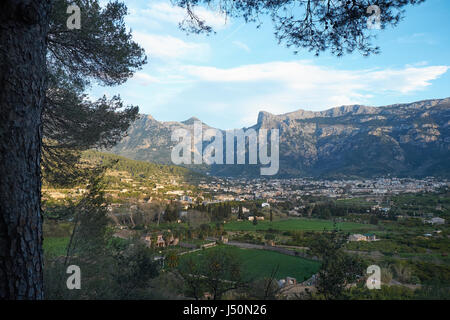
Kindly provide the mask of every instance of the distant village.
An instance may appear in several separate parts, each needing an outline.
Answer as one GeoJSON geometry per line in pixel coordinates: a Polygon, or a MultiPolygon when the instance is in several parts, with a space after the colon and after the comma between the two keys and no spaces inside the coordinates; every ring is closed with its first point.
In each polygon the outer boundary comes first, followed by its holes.
{"type": "MultiPolygon", "coordinates": [[[[426,194],[438,194],[450,186],[450,181],[430,177],[423,179],[401,178],[386,178],[343,180],[318,180],[310,178],[284,179],[236,179],[216,177],[203,177],[194,182],[188,182],[175,175],[152,177],[143,177],[124,171],[107,172],[104,194],[108,200],[107,211],[114,224],[113,237],[125,242],[135,238],[157,254],[152,258],[163,267],[174,259],[171,255],[179,257],[213,247],[234,247],[280,253],[285,257],[293,256],[317,261],[317,257],[310,253],[312,233],[304,232],[294,232],[283,226],[280,230],[252,231],[250,227],[272,223],[272,218],[278,222],[288,221],[293,224],[297,221],[309,221],[310,226],[318,217],[323,225],[329,221],[354,224],[346,236],[348,252],[365,254],[364,250],[376,246],[386,250],[391,250],[393,232],[377,233],[378,219],[390,219],[395,222],[411,216],[409,204],[406,200],[407,209],[394,212],[396,205],[390,199],[405,195],[420,196],[426,194]],[[333,217],[321,216],[321,212],[326,212],[330,207],[335,209],[333,217]],[[234,224],[240,224],[236,230],[229,226],[234,224]],[[339,202],[339,207],[331,207],[339,202]]],[[[439,202],[433,203],[433,207],[412,205],[411,210],[418,213],[415,217],[420,225],[415,236],[429,242],[431,246],[445,235],[447,205],[439,202]]],[[[87,187],[80,186],[70,189],[43,188],[43,197],[49,204],[79,199],[88,192],[87,187]]],[[[304,279],[289,273],[286,277],[276,279],[279,288],[288,296],[306,288],[314,288],[316,277],[315,273],[304,279]]],[[[442,257],[448,253],[441,251],[442,257]]],[[[305,227],[296,226],[300,230],[305,227]]]]}
{"type": "MultiPolygon", "coordinates": [[[[133,178],[126,172],[114,172],[109,174],[109,179],[114,178],[108,185],[105,194],[110,200],[112,208],[131,203],[137,204],[168,203],[175,201],[181,204],[183,209],[187,209],[194,204],[200,204],[207,205],[235,201],[233,202],[260,201],[264,206],[289,201],[296,203],[301,203],[301,199],[309,197],[323,197],[338,200],[346,200],[356,198],[361,198],[374,203],[371,209],[386,212],[390,210],[389,204],[381,200],[400,194],[413,194],[435,192],[441,189],[450,187],[450,180],[441,180],[431,177],[423,179],[401,178],[387,178],[348,180],[317,180],[310,178],[274,179],[239,179],[212,177],[190,184],[186,183],[175,176],[159,177],[156,181],[152,179],[139,179],[133,178]]],[[[80,197],[86,192],[86,188],[62,189],[43,188],[43,198],[55,201],[80,197]]],[[[289,209],[290,216],[296,216],[304,206],[300,204],[289,209]]],[[[250,210],[244,207],[244,214],[250,210]]],[[[439,223],[439,221],[429,220],[433,223],[439,223]]]]}
{"type": "Polygon", "coordinates": [[[334,198],[353,197],[371,195],[375,196],[392,195],[407,193],[413,193],[432,192],[444,187],[450,186],[450,182],[446,180],[438,180],[434,178],[419,179],[403,178],[387,178],[356,180],[318,180],[303,178],[293,179],[228,179],[216,178],[213,184],[200,184],[199,188],[213,192],[215,201],[236,200],[246,200],[267,199],[268,202],[274,202],[278,200],[283,200],[299,196],[324,196],[334,198]]]}

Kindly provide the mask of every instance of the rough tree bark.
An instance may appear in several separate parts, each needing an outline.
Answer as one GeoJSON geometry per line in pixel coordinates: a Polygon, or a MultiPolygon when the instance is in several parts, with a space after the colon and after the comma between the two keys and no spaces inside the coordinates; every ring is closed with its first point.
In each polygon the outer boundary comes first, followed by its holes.
{"type": "Polygon", "coordinates": [[[41,127],[41,112],[44,105],[46,69],[46,38],[51,0],[2,0],[0,4],[0,299],[43,299],[42,219],[40,205],[41,186],[40,171],[41,127]]]}

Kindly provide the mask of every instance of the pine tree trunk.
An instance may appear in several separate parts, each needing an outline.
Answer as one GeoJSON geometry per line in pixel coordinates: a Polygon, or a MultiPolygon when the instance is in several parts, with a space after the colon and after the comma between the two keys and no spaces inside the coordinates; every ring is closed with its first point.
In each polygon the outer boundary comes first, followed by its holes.
{"type": "Polygon", "coordinates": [[[51,0],[2,0],[0,4],[0,299],[43,299],[42,219],[40,205],[41,184],[40,175],[41,127],[41,114],[45,97],[46,59],[46,38],[51,0]]]}

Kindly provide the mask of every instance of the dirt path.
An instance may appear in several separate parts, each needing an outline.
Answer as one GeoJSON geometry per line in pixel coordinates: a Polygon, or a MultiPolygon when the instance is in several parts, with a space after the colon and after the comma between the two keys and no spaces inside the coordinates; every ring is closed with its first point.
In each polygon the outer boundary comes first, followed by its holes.
{"type": "MultiPolygon", "coordinates": [[[[284,246],[272,246],[255,244],[233,241],[228,241],[228,242],[224,244],[234,246],[245,249],[253,249],[273,251],[283,254],[292,256],[296,256],[300,257],[315,260],[319,260],[315,257],[311,257],[302,252],[291,250],[286,249],[289,248],[295,248],[303,250],[306,247],[284,246]]],[[[217,239],[210,237],[212,238],[207,238],[207,240],[214,241],[218,240],[217,239]]]]}

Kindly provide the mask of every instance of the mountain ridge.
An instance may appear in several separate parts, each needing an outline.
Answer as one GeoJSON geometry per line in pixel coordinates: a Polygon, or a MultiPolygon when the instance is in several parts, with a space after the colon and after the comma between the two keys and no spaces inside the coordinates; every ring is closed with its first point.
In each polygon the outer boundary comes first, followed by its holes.
{"type": "Polygon", "coordinates": [[[275,114],[265,111],[259,111],[257,125],[267,117],[273,117],[281,120],[304,119],[318,117],[326,117],[341,116],[347,113],[351,112],[355,114],[373,114],[378,113],[381,109],[381,113],[385,109],[399,107],[409,108],[424,107],[432,107],[439,103],[450,103],[450,97],[439,99],[430,99],[422,100],[410,103],[400,104],[395,104],[384,106],[370,106],[354,104],[356,105],[345,105],[334,107],[320,111],[313,111],[302,109],[297,109],[297,110],[282,114],[275,114]]]}
{"type": "MultiPolygon", "coordinates": [[[[277,115],[264,111],[259,112],[256,124],[250,127],[255,130],[266,129],[280,129],[280,168],[279,177],[322,176],[357,176],[366,177],[378,175],[418,176],[435,175],[450,176],[450,98],[422,100],[410,103],[376,107],[361,105],[340,106],[321,111],[310,111],[301,109],[283,114],[277,115]]],[[[193,117],[181,122],[159,122],[150,116],[142,115],[130,128],[128,136],[112,149],[114,153],[135,159],[159,163],[170,163],[170,151],[176,143],[171,141],[171,132],[178,127],[193,131],[193,124],[198,118],[193,117]]],[[[242,165],[238,166],[227,165],[187,166],[214,175],[237,176],[253,176],[259,172],[259,166],[242,165]]],[[[205,129],[212,128],[204,124],[205,129]]]]}

